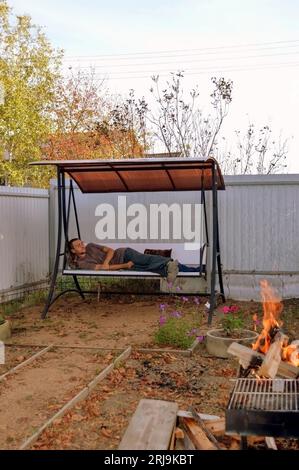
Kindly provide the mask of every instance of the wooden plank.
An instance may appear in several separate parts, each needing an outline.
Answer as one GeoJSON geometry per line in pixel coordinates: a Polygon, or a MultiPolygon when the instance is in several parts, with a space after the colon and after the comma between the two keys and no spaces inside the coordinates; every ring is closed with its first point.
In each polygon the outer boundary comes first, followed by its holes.
{"type": "Polygon", "coordinates": [[[184,433],[182,429],[178,427],[176,427],[174,431],[175,435],[175,438],[178,439],[183,439],[184,437],[184,433]]]}
{"type": "MultiPolygon", "coordinates": [[[[64,345],[53,343],[51,346],[55,349],[73,349],[103,351],[123,351],[123,348],[96,347],[88,346],[68,345],[64,345]]],[[[5,346],[11,347],[26,348],[35,348],[37,347],[44,348],[49,346],[45,344],[37,344],[15,343],[5,343],[5,346]]]]}
{"type": "Polygon", "coordinates": [[[196,423],[193,418],[180,418],[180,422],[182,423],[183,429],[187,434],[190,439],[193,443],[196,449],[201,450],[217,450],[217,447],[210,441],[205,433],[196,423]]]}
{"type": "Polygon", "coordinates": [[[54,345],[52,344],[43,349],[43,350],[38,352],[30,357],[29,358],[18,365],[14,367],[7,372],[0,376],[0,381],[2,381],[7,376],[16,372],[20,369],[34,361],[46,353],[51,349],[52,349],[54,345]]]}
{"type": "Polygon", "coordinates": [[[239,441],[234,438],[231,441],[229,449],[231,451],[236,451],[240,450],[240,445],[239,441]]]}
{"type": "Polygon", "coordinates": [[[221,418],[221,419],[205,421],[205,426],[216,436],[224,435],[225,433],[225,418],[221,418]]]}
{"type": "Polygon", "coordinates": [[[176,403],[161,400],[145,399],[141,399],[125,433],[118,447],[119,450],[167,450],[171,441],[172,433],[176,423],[178,407],[176,403]]]}
{"type": "Polygon", "coordinates": [[[188,436],[186,432],[185,432],[180,428],[175,428],[180,430],[178,431],[180,431],[177,436],[176,434],[175,446],[175,450],[196,450],[194,445],[193,443],[188,436]]]}
{"type": "Polygon", "coordinates": [[[265,441],[268,448],[274,450],[278,450],[276,444],[275,439],[272,437],[265,437],[265,441]]]}
{"type": "Polygon", "coordinates": [[[192,356],[201,344],[201,342],[196,339],[188,349],[189,352],[190,350],[191,356],[192,356]]]}
{"type": "MultiPolygon", "coordinates": [[[[234,342],[228,348],[227,352],[232,355],[238,357],[242,367],[247,368],[252,358],[257,357],[264,359],[264,355],[238,343],[234,342]]],[[[290,378],[294,379],[299,377],[299,368],[295,366],[284,361],[281,361],[278,368],[277,376],[285,378],[290,378]]]]}
{"type": "Polygon", "coordinates": [[[174,450],[175,448],[176,434],[175,434],[176,432],[175,427],[172,432],[171,440],[169,446],[169,450],[174,450]]]}
{"type": "Polygon", "coordinates": [[[221,449],[219,444],[217,440],[210,430],[206,427],[205,423],[197,413],[195,409],[192,407],[188,408],[191,412],[196,423],[204,432],[208,438],[216,447],[216,448],[220,450],[221,449]]]}
{"type": "MultiPolygon", "coordinates": [[[[213,421],[222,419],[220,417],[216,415],[212,415],[200,413],[196,413],[205,421],[211,420],[213,421]]],[[[177,414],[178,417],[184,417],[193,418],[193,416],[191,412],[190,411],[180,410],[179,410],[177,414]]]]}
{"type": "MultiPolygon", "coordinates": [[[[54,343],[50,346],[54,349],[68,349],[98,351],[103,351],[114,352],[123,351],[123,348],[119,348],[99,347],[93,347],[73,345],[63,345],[54,343]]],[[[5,343],[5,346],[11,347],[26,348],[38,348],[36,347],[44,348],[48,347],[48,345],[42,344],[36,344],[14,343],[5,343]]]]}
{"type": "Polygon", "coordinates": [[[111,364],[109,365],[99,374],[83,389],[74,397],[67,403],[53,416],[45,423],[30,437],[22,444],[19,450],[23,450],[27,449],[33,445],[37,440],[44,430],[50,426],[54,421],[62,416],[69,410],[75,406],[78,402],[86,398],[99,382],[105,378],[114,368],[118,363],[128,357],[131,352],[131,347],[129,347],[111,364]]]}

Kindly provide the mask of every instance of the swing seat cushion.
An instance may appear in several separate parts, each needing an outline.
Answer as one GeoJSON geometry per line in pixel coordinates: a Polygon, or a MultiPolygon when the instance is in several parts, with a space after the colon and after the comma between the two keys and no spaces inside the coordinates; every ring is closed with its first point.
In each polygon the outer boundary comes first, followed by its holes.
{"type": "Polygon", "coordinates": [[[145,249],[143,254],[158,255],[171,258],[172,250],[173,249],[163,249],[165,250],[157,249],[145,249]]]}

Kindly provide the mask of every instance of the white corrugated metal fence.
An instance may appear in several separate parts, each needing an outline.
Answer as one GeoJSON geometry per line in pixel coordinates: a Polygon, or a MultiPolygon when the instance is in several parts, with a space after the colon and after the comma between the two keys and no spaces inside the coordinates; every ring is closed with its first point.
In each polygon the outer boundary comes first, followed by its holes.
{"type": "MultiPolygon", "coordinates": [[[[259,300],[259,281],[265,277],[278,289],[283,298],[299,297],[299,219],[298,215],[299,193],[299,175],[279,175],[255,176],[225,176],[226,191],[218,191],[220,226],[220,243],[226,293],[230,298],[259,300]]],[[[54,260],[57,219],[57,191],[54,180],[50,191],[25,188],[14,188],[0,187],[0,212],[1,216],[0,233],[0,297],[13,290],[45,280],[49,269],[49,255],[52,266],[54,260]]],[[[82,238],[87,241],[102,242],[96,239],[95,232],[96,220],[95,209],[101,202],[117,205],[117,194],[85,195],[75,188],[82,238]]],[[[199,193],[166,192],[164,193],[139,193],[126,195],[128,205],[138,202],[147,205],[151,203],[199,202],[199,193]]],[[[146,247],[173,248],[173,256],[186,263],[196,263],[199,254],[195,251],[186,251],[181,243],[169,243],[164,241],[153,244],[146,242],[129,244],[141,251],[146,247]]],[[[69,237],[76,236],[74,221],[72,213],[69,237]]],[[[113,247],[124,245],[118,241],[116,244],[105,241],[113,247]]]]}
{"type": "Polygon", "coordinates": [[[18,293],[44,282],[47,277],[49,270],[49,198],[48,191],[39,189],[3,187],[0,186],[0,300],[5,300],[18,296],[18,293]]]}

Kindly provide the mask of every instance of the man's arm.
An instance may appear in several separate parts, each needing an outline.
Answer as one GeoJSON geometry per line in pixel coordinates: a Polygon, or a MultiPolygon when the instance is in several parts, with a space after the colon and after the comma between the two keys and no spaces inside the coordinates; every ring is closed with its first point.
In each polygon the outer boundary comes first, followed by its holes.
{"type": "MultiPolygon", "coordinates": [[[[114,250],[112,248],[104,246],[102,249],[106,255],[106,256],[102,265],[100,265],[104,267],[100,268],[101,269],[109,269],[109,264],[114,255],[114,250]]],[[[121,269],[120,267],[119,269],[121,269]]]]}
{"type": "Polygon", "coordinates": [[[95,265],[95,270],[112,270],[110,271],[124,269],[129,269],[135,264],[131,261],[128,261],[130,262],[120,264],[110,265],[107,266],[106,264],[99,264],[95,265]]]}

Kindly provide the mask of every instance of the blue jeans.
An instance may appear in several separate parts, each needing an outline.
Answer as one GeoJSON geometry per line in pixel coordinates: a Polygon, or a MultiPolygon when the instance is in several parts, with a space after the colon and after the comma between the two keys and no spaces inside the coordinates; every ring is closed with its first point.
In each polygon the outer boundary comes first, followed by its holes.
{"type": "Polygon", "coordinates": [[[158,255],[143,254],[131,248],[126,248],[124,255],[124,264],[131,260],[135,265],[130,269],[138,271],[148,271],[156,273],[163,277],[167,276],[167,263],[173,259],[171,258],[158,255]]]}
{"type": "Polygon", "coordinates": [[[178,262],[179,272],[200,272],[200,266],[193,267],[189,266],[179,263],[178,262]]]}
{"type": "MultiPolygon", "coordinates": [[[[131,248],[126,248],[124,255],[124,264],[131,260],[135,265],[130,269],[138,271],[148,271],[152,272],[157,273],[163,277],[167,277],[167,266],[168,262],[172,260],[172,258],[156,255],[143,254],[131,248]]],[[[192,267],[179,263],[178,262],[179,272],[200,272],[200,266],[192,267]]]]}

